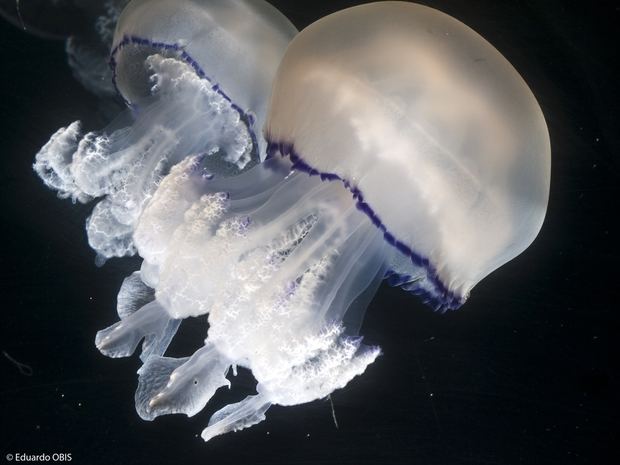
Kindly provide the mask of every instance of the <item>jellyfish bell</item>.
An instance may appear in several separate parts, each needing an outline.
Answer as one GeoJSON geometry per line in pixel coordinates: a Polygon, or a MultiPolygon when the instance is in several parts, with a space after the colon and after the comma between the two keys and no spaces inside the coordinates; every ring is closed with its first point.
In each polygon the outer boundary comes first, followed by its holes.
{"type": "Polygon", "coordinates": [[[83,135],[79,121],[57,131],[37,155],[34,168],[48,186],[58,191],[59,196],[83,202],[103,198],[95,207],[87,225],[89,244],[97,252],[100,264],[109,258],[135,254],[133,231],[137,220],[162,177],[177,163],[187,156],[202,153],[209,155],[211,171],[231,174],[264,157],[265,143],[255,129],[264,120],[271,81],[286,47],[296,30],[286,18],[264,1],[182,0],[134,0],[128,4],[118,20],[110,58],[114,85],[130,107],[104,130],[83,135]]]}
{"type": "MultiPolygon", "coordinates": [[[[288,19],[266,1],[232,0],[134,0],[124,9],[116,30],[114,46],[112,52],[112,64],[115,70],[115,81],[121,94],[128,103],[139,105],[141,98],[150,98],[152,83],[148,71],[143,65],[145,58],[154,53],[179,59],[186,63],[202,78],[208,81],[232,108],[236,109],[247,124],[260,131],[264,124],[273,78],[286,47],[297,31],[288,19]]],[[[263,149],[258,151],[264,154],[265,142],[258,136],[256,143],[263,149]]]]}
{"type": "Polygon", "coordinates": [[[312,24],[291,43],[276,75],[269,119],[264,131],[273,151],[302,163],[307,172],[340,181],[397,252],[389,265],[392,282],[417,293],[439,308],[456,308],[464,302],[473,286],[494,270],[520,253],[534,240],[542,225],[548,200],[550,171],[550,144],[545,120],[535,97],[517,71],[492,45],[462,22],[431,8],[406,2],[383,2],[363,5],[338,12],[312,24]]]}

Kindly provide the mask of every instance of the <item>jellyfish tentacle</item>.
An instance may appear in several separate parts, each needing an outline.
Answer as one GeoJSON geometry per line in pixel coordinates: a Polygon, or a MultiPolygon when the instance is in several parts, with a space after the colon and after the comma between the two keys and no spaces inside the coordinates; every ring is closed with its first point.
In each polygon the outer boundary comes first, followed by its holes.
{"type": "MultiPolygon", "coordinates": [[[[317,316],[327,322],[344,321],[345,315],[352,311],[351,305],[369,286],[376,289],[383,277],[383,270],[386,265],[389,254],[383,242],[380,234],[369,223],[354,232],[340,248],[340,255],[337,266],[338,270],[331,285],[332,288],[330,298],[326,298],[317,312],[317,316]]],[[[349,327],[345,324],[345,329],[356,335],[357,327],[349,327]]],[[[361,308],[356,318],[362,319],[359,313],[365,311],[365,305],[358,303],[361,308]]]]}
{"type": "Polygon", "coordinates": [[[171,374],[179,367],[189,360],[189,357],[179,358],[175,358],[159,356],[152,356],[144,362],[138,371],[138,386],[135,393],[135,407],[137,412],[142,419],[148,420],[152,420],[158,416],[153,414],[149,406],[151,399],[165,388],[169,382],[171,374]]]}
{"type": "Polygon", "coordinates": [[[241,211],[237,199],[231,199],[227,214],[231,210],[241,216],[247,216],[252,226],[248,231],[244,246],[241,253],[246,253],[258,246],[267,244],[280,235],[282,231],[294,226],[304,219],[311,218],[312,226],[303,240],[319,235],[324,240],[339,230],[338,224],[330,224],[328,230],[322,233],[318,231],[327,221],[318,224],[316,220],[323,216],[318,213],[322,209],[325,215],[331,207],[331,216],[334,221],[338,217],[340,212],[336,212],[334,206],[329,207],[330,202],[337,202],[339,198],[338,193],[325,188],[321,183],[303,176],[294,175],[282,182],[278,189],[254,211],[241,211]],[[304,194],[295,202],[291,202],[291,198],[297,198],[300,193],[304,194]]]}
{"type": "Polygon", "coordinates": [[[160,263],[166,253],[167,245],[179,224],[183,222],[184,215],[204,196],[216,196],[222,200],[227,200],[226,209],[228,216],[232,216],[256,209],[272,196],[279,183],[289,171],[284,168],[284,164],[271,160],[265,163],[264,168],[246,172],[232,178],[224,178],[211,175],[207,169],[208,159],[203,155],[195,155],[187,158],[171,168],[170,173],[162,179],[149,204],[142,213],[136,228],[134,238],[139,247],[141,255],[150,262],[160,263]]]}
{"type": "Polygon", "coordinates": [[[231,364],[212,344],[208,343],[189,358],[179,359],[174,359],[163,357],[155,357],[148,359],[139,371],[139,385],[136,394],[136,409],[142,418],[151,420],[163,414],[182,413],[192,417],[204,407],[218,388],[231,385],[225,377],[231,364]]]}
{"type": "MultiPolygon", "coordinates": [[[[162,56],[166,59],[179,61],[185,64],[187,69],[203,81],[205,86],[209,86],[211,90],[219,96],[219,106],[229,107],[235,111],[247,127],[254,146],[257,144],[257,139],[252,129],[254,117],[252,112],[248,112],[240,107],[222,90],[220,85],[214,82],[196,60],[189,55],[181,43],[169,43],[153,41],[147,38],[133,35],[125,35],[119,43],[112,48],[110,59],[110,63],[112,70],[112,84],[124,101],[130,107],[139,108],[138,104],[131,102],[124,94],[118,84],[118,56],[122,49],[136,47],[129,53],[145,53],[162,56]]],[[[241,150],[232,150],[231,160],[245,165],[250,161],[247,153],[241,146],[241,150]]],[[[189,102],[190,108],[197,109],[196,102],[189,102]]],[[[156,83],[151,89],[156,89],[160,86],[156,83]]],[[[241,141],[240,136],[237,142],[241,141]]]]}
{"type": "Polygon", "coordinates": [[[155,299],[155,290],[147,285],[143,282],[141,271],[135,271],[124,279],[117,296],[117,314],[122,320],[142,307],[155,299]]]}
{"type": "MultiPolygon", "coordinates": [[[[179,360],[151,355],[141,369],[135,408],[147,420],[166,413],[185,413],[191,416],[204,407],[217,388],[229,383],[223,376],[232,362],[252,369],[263,390],[264,402],[253,399],[223,409],[206,431],[204,437],[249,426],[263,419],[267,404],[278,403],[286,405],[309,401],[329,394],[332,390],[343,386],[375,360],[380,351],[377,347],[362,345],[360,339],[345,335],[341,321],[351,305],[369,284],[379,281],[386,261],[381,233],[356,206],[355,202],[341,183],[331,183],[296,173],[273,178],[280,183],[276,190],[269,182],[255,189],[270,191],[267,201],[257,210],[252,203],[238,205],[239,198],[246,200],[262,194],[253,191],[250,183],[236,190],[234,197],[211,192],[218,188],[217,179],[196,183],[191,177],[200,173],[201,159],[187,159],[172,169],[141,217],[137,233],[153,230],[158,221],[167,220],[167,211],[181,205],[182,213],[172,217],[181,222],[175,230],[168,230],[166,249],[157,261],[157,299],[170,314],[179,317],[208,313],[211,326],[205,347],[188,359],[179,360]],[[276,330],[265,339],[262,331],[271,326],[276,330]],[[365,255],[364,265],[358,264],[365,255]]],[[[258,177],[265,167],[257,166],[247,173],[258,177]]]]}
{"type": "Polygon", "coordinates": [[[348,211],[339,212],[342,217],[332,214],[334,212],[318,212],[319,219],[312,226],[301,242],[287,257],[282,267],[274,274],[273,279],[276,281],[285,281],[290,280],[298,274],[300,270],[307,269],[315,261],[317,256],[322,257],[341,246],[355,231],[363,222],[363,218],[356,217],[358,224],[347,224],[348,221],[355,221],[348,218],[350,211],[355,208],[351,206],[348,211]]]}
{"type": "Polygon", "coordinates": [[[288,358],[287,364],[282,366],[282,370],[269,373],[261,373],[259,384],[263,385],[272,403],[286,406],[304,403],[325,397],[335,390],[344,387],[355,377],[363,373],[370,364],[374,362],[381,352],[379,347],[362,344],[362,338],[345,335],[343,326],[339,323],[333,323],[307,335],[305,339],[289,345],[287,349],[293,356],[288,358]]]}
{"type": "Polygon", "coordinates": [[[150,356],[163,355],[177,331],[181,320],[173,320],[155,300],[155,290],[146,284],[140,271],[136,271],[124,279],[117,297],[117,312],[121,321],[99,332],[96,337],[96,345],[101,352],[108,356],[115,357],[124,357],[132,354],[141,340],[145,339],[142,346],[141,358],[144,363],[150,356]]]}
{"type": "Polygon", "coordinates": [[[80,190],[76,185],[73,175],[70,170],[71,163],[73,155],[77,149],[81,136],[81,125],[80,121],[75,121],[68,126],[59,129],[52,135],[50,139],[40,150],[37,154],[33,166],[34,170],[42,180],[47,187],[56,191],[59,198],[71,198],[74,202],[79,201],[85,203],[91,200],[90,196],[80,190]]]}
{"type": "Polygon", "coordinates": [[[146,336],[144,340],[140,357],[141,361],[144,362],[153,356],[160,356],[164,354],[177,332],[182,320],[178,319],[170,319],[168,322],[159,333],[146,336]]]}
{"type": "Polygon", "coordinates": [[[98,253],[100,263],[111,257],[133,255],[135,251],[132,235],[136,222],[163,178],[174,165],[188,156],[198,153],[221,158],[231,166],[227,170],[242,169],[250,160],[254,144],[246,126],[234,108],[187,64],[174,58],[167,58],[157,54],[146,57],[145,66],[153,81],[153,92],[140,102],[140,107],[123,113],[105,130],[81,135],[79,121],[58,131],[37,155],[34,168],[47,185],[57,190],[59,196],[86,202],[94,198],[104,197],[103,201],[98,203],[87,223],[89,243],[98,253]]]}
{"type": "Polygon", "coordinates": [[[112,358],[126,357],[132,355],[140,342],[144,339],[141,357],[143,361],[152,355],[162,355],[175,335],[180,324],[180,320],[172,319],[169,314],[157,301],[153,301],[127,316],[120,321],[98,332],[95,339],[95,344],[101,353],[112,358]]]}
{"type": "MultiPolygon", "coordinates": [[[[266,196],[271,196],[278,188],[281,181],[290,174],[290,169],[288,163],[283,163],[279,160],[273,159],[269,159],[262,163],[260,169],[247,170],[234,177],[214,177],[210,181],[207,187],[207,191],[212,192],[226,192],[237,202],[241,204],[243,200],[248,199],[262,198],[266,196]]],[[[255,209],[263,204],[257,200],[255,209]]],[[[242,207],[246,210],[251,209],[251,206],[242,207]]]]}
{"type": "Polygon", "coordinates": [[[216,436],[250,427],[265,420],[265,413],[272,404],[265,396],[260,394],[248,396],[243,400],[237,403],[227,405],[213,414],[207,426],[202,432],[201,436],[203,440],[208,441],[216,436]]]}
{"type": "MultiPolygon", "coordinates": [[[[270,197],[268,203],[264,203],[259,208],[247,213],[252,216],[254,223],[261,225],[261,230],[266,226],[272,225],[275,223],[280,223],[280,228],[275,230],[281,230],[281,224],[293,224],[295,219],[299,217],[299,211],[307,208],[311,203],[311,199],[316,198],[317,194],[324,192],[324,186],[322,186],[314,180],[294,171],[278,184],[277,188],[270,197]],[[290,194],[294,195],[295,202],[291,201],[290,194]]],[[[287,162],[289,167],[290,170],[290,163],[287,162]]],[[[270,235],[267,231],[266,235],[270,235]]]]}
{"type": "MultiPolygon", "coordinates": [[[[355,335],[357,323],[348,332],[340,322],[366,286],[377,287],[388,256],[381,232],[358,207],[343,183],[333,183],[292,171],[288,175],[269,178],[267,167],[257,166],[246,172],[244,180],[229,179],[233,187],[227,195],[217,192],[222,182],[216,178],[196,183],[192,178],[201,172],[202,160],[188,158],[172,169],[140,218],[136,236],[152,233],[158,223],[170,219],[179,226],[166,230],[165,248],[157,259],[157,298],[172,316],[181,317],[208,313],[210,326],[207,342],[225,359],[224,367],[236,362],[252,370],[271,403],[289,405],[319,398],[344,385],[376,359],[380,351],[377,347],[363,345],[355,335]],[[263,176],[272,181],[254,186],[246,180],[263,176]],[[266,191],[264,203],[257,209],[252,200],[266,191]],[[276,329],[265,338],[262,332],[269,327],[276,329]],[[276,190],[270,182],[278,182],[276,190]]],[[[198,365],[216,364],[208,354],[203,362],[197,352],[195,362],[176,362],[171,359],[151,357],[142,369],[137,407],[146,418],[173,412],[194,413],[204,406],[214,391],[210,391],[197,402],[188,383],[199,370],[198,365]],[[145,394],[149,383],[158,387],[145,394]]],[[[223,410],[229,422],[207,431],[235,429],[259,420],[261,404],[237,418],[236,406],[223,410]]],[[[226,368],[208,369],[211,376],[223,383],[217,374],[226,368]]],[[[281,159],[278,166],[293,166],[281,159]]],[[[354,322],[363,313],[357,308],[354,322]]]]}

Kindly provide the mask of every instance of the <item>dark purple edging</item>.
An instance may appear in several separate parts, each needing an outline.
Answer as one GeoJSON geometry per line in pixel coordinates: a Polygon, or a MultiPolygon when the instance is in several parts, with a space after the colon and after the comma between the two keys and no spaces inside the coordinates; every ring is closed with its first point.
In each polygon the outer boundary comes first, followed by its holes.
{"type": "Polygon", "coordinates": [[[118,87],[117,82],[117,65],[116,56],[121,49],[128,45],[138,45],[170,52],[176,52],[178,57],[191,66],[199,77],[206,80],[212,84],[212,90],[228,101],[233,109],[238,112],[243,122],[245,122],[252,139],[254,149],[258,150],[257,136],[254,132],[253,127],[255,120],[253,115],[245,112],[242,108],[235,104],[229,96],[221,89],[217,83],[213,83],[212,79],[207,75],[195,59],[185,51],[182,45],[154,41],[134,35],[125,35],[121,41],[113,47],[110,53],[109,64],[112,71],[112,82],[115,89],[128,107],[132,108],[135,106],[127,100],[118,87]]]}
{"type": "Polygon", "coordinates": [[[365,200],[362,192],[348,181],[337,174],[319,171],[304,161],[296,151],[291,143],[273,141],[267,136],[267,160],[279,154],[283,157],[288,157],[292,163],[292,168],[306,173],[310,176],[319,176],[322,181],[341,181],[346,189],[350,191],[356,203],[357,209],[366,214],[375,226],[383,232],[383,236],[386,242],[411,259],[414,266],[424,269],[426,273],[425,279],[433,286],[433,292],[421,287],[413,277],[397,273],[393,270],[388,270],[384,277],[391,286],[399,286],[411,293],[419,296],[422,301],[439,311],[444,311],[458,308],[463,304],[465,299],[452,291],[441,281],[435,268],[428,258],[418,253],[390,233],[377,214],[365,200]]]}

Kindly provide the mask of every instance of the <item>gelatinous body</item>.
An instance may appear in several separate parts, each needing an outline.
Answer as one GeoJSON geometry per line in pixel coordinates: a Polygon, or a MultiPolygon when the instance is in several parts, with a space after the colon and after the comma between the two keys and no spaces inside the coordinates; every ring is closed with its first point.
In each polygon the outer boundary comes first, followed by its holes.
{"type": "MultiPolygon", "coordinates": [[[[260,132],[264,124],[273,77],[286,47],[297,31],[285,17],[265,1],[235,0],[134,0],[124,10],[117,26],[112,56],[116,83],[121,94],[131,104],[140,104],[141,99],[150,95],[151,87],[148,69],[140,65],[149,54],[156,53],[182,60],[193,68],[198,76],[209,81],[214,89],[236,109],[252,128],[260,132]]],[[[258,145],[264,149],[263,138],[256,137],[258,145]]]]}
{"type": "Polygon", "coordinates": [[[66,43],[66,51],[69,63],[77,80],[87,89],[99,97],[112,99],[116,97],[116,90],[113,85],[112,70],[109,66],[109,52],[111,48],[118,19],[123,8],[128,4],[130,0],[75,0],[75,4],[86,18],[94,18],[92,30],[87,33],[70,35],[66,43]]]}
{"type": "MultiPolygon", "coordinates": [[[[105,106],[111,106],[116,100],[116,92],[112,83],[112,74],[108,64],[109,53],[117,21],[121,11],[130,0],[66,0],[60,1],[38,0],[21,1],[17,0],[0,0],[0,15],[24,31],[48,39],[66,39],[66,51],[69,64],[77,80],[87,89],[105,100],[105,106]]],[[[104,112],[108,108],[103,107],[104,112]]]]}
{"type": "Polygon", "coordinates": [[[103,131],[82,134],[79,121],[59,130],[37,156],[35,169],[47,184],[58,191],[59,196],[85,202],[102,196],[87,224],[89,243],[97,252],[100,260],[135,253],[132,235],[136,221],[160,180],[172,166],[189,155],[203,153],[211,155],[211,171],[228,174],[242,169],[254,158],[255,163],[264,153],[264,142],[256,134],[255,126],[263,121],[273,75],[288,42],[296,31],[289,21],[265,2],[198,0],[191,1],[137,0],[128,5],[118,22],[111,54],[113,81],[118,90],[132,108],[103,131]]]}
{"type": "Polygon", "coordinates": [[[492,271],[522,252],[535,238],[543,222],[548,199],[550,170],[550,144],[544,116],[527,85],[506,59],[482,37],[457,20],[428,7],[398,2],[382,2],[353,8],[318,21],[301,33],[289,47],[275,82],[272,105],[266,133],[273,146],[298,155],[310,169],[339,176],[363,196],[365,207],[391,244],[402,252],[390,266],[395,274],[417,282],[416,287],[439,307],[456,307],[466,299],[472,287],[492,271]]]}
{"type": "MultiPolygon", "coordinates": [[[[107,195],[102,212],[95,211],[89,223],[91,242],[103,256],[122,255],[131,247],[144,259],[141,269],[125,279],[118,298],[119,322],[96,334],[97,349],[111,357],[130,356],[143,340],[135,409],[144,420],[171,413],[197,414],[221,387],[230,385],[229,368],[249,368],[257,380],[256,394],[216,411],[201,436],[206,439],[261,422],[271,404],[293,405],[324,397],[362,373],[379,355],[380,348],[363,344],[358,332],[365,308],[382,278],[420,296],[441,311],[462,305],[474,283],[523,250],[535,238],[544,217],[549,185],[549,140],[540,107],[519,75],[491,45],[463,24],[436,10],[404,2],[384,2],[351,8],[326,17],[299,33],[287,48],[276,75],[268,115],[258,103],[253,115],[245,110],[255,90],[247,78],[237,87],[211,84],[234,71],[223,65],[207,72],[202,62],[217,60],[222,49],[236,55],[248,29],[235,19],[249,11],[258,19],[266,11],[244,2],[162,2],[133,1],[121,17],[112,54],[116,83],[137,116],[133,125],[104,136],[85,136],[72,156],[67,155],[78,137],[75,125],[57,134],[37,161],[46,181],[64,195],[80,199],[107,195]],[[168,358],[165,351],[183,319],[208,314],[209,330],[203,347],[187,358],[168,358]],[[225,31],[207,33],[219,46],[205,51],[191,41],[218,22],[194,9],[207,3],[222,15],[225,31]],[[264,120],[268,158],[262,163],[249,167],[248,151],[261,137],[251,122],[264,120]],[[213,175],[213,153],[240,169],[213,175]],[[191,137],[178,137],[182,128],[209,135],[209,144],[191,137]],[[142,26],[129,34],[124,25],[141,22],[142,26]],[[162,19],[146,6],[161,5],[162,19]],[[158,31],[149,28],[155,20],[167,26],[158,31]],[[116,234],[118,223],[127,227],[124,235],[116,234]]],[[[272,77],[259,74],[250,77],[265,85],[272,77]]]]}

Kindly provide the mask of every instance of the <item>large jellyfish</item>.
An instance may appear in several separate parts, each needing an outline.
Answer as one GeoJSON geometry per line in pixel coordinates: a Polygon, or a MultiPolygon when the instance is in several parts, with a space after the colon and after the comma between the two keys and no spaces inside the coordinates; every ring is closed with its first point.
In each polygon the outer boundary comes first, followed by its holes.
{"type": "Polygon", "coordinates": [[[278,11],[264,1],[186,0],[134,0],[124,10],[117,24],[111,56],[112,82],[130,108],[103,131],[82,134],[80,122],[75,122],[57,132],[37,155],[34,168],[48,186],[58,191],[59,196],[83,202],[102,197],[87,222],[89,244],[97,253],[100,264],[108,258],[135,254],[133,231],[136,221],[162,178],[170,168],[187,156],[200,153],[209,155],[211,171],[221,173],[233,173],[264,157],[266,144],[257,134],[265,119],[272,80],[287,44],[296,32],[294,26],[278,11]]]}
{"type": "Polygon", "coordinates": [[[550,171],[549,137],[541,109],[525,82],[501,54],[473,30],[438,10],[403,2],[381,2],[350,8],[321,19],[297,35],[287,49],[276,76],[264,134],[269,143],[267,161],[240,174],[225,178],[212,176],[204,153],[182,159],[162,180],[137,219],[132,240],[144,260],[141,270],[125,280],[118,298],[120,322],[96,334],[96,345],[104,354],[115,357],[131,355],[144,338],[135,408],[145,420],[172,413],[193,415],[202,409],[219,387],[229,385],[228,370],[240,366],[250,369],[257,381],[256,393],[215,413],[201,436],[206,439],[262,421],[270,404],[295,405],[324,397],[362,373],[380,354],[380,348],[366,345],[357,335],[365,307],[382,279],[417,295],[440,311],[462,306],[474,284],[530,245],[542,225],[547,205],[550,171]],[[167,358],[164,352],[181,319],[208,314],[209,330],[204,346],[188,358],[167,358]]]}

